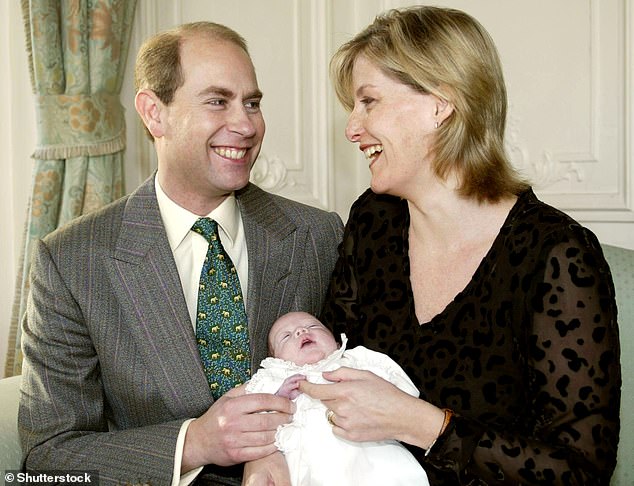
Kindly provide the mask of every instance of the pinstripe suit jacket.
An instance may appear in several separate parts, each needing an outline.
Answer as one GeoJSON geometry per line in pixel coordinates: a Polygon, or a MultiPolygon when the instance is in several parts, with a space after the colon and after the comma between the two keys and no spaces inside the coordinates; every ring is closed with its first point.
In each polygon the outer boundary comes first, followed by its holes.
{"type": "MultiPolygon", "coordinates": [[[[102,210],[78,219],[35,244],[31,274],[31,293],[23,329],[24,366],[19,425],[27,469],[48,470],[98,470],[102,483],[170,484],[177,436],[183,420],[200,416],[212,404],[176,267],[159,211],[152,176],[133,193],[102,210]]],[[[249,256],[248,313],[253,369],[267,353],[267,333],[273,321],[280,315],[292,310],[319,311],[334,264],[343,222],[336,214],[324,212],[265,192],[251,184],[236,194],[244,225],[249,256]]]]}

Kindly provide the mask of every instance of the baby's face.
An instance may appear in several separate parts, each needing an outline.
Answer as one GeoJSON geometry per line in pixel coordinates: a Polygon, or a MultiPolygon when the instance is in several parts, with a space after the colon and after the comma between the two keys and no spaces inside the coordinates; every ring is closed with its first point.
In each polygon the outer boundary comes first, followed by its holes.
{"type": "Polygon", "coordinates": [[[293,312],[285,315],[278,319],[271,329],[269,336],[269,342],[274,357],[293,362],[298,365],[303,365],[309,363],[314,363],[328,356],[338,349],[338,345],[331,332],[312,315],[301,312],[293,312]]]}

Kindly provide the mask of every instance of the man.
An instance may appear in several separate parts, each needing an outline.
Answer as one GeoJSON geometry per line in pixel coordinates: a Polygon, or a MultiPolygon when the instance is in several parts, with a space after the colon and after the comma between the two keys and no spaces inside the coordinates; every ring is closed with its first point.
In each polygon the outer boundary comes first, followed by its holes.
{"type": "Polygon", "coordinates": [[[277,317],[291,310],[319,311],[333,266],[343,226],[339,216],[268,194],[249,183],[249,174],[259,152],[265,129],[255,71],[241,36],[218,23],[199,22],[160,34],[146,42],[137,56],[135,106],[155,144],[158,161],[157,173],[129,196],[46,237],[34,250],[30,301],[24,323],[24,368],[19,423],[27,470],[90,470],[98,472],[101,483],[176,484],[205,479],[212,484],[240,484],[241,463],[273,457],[275,428],[291,419],[292,402],[269,394],[247,395],[235,389],[213,400],[195,339],[198,281],[209,243],[189,229],[201,215],[218,221],[220,240],[237,271],[246,306],[252,371],[267,354],[267,331],[277,317]]]}

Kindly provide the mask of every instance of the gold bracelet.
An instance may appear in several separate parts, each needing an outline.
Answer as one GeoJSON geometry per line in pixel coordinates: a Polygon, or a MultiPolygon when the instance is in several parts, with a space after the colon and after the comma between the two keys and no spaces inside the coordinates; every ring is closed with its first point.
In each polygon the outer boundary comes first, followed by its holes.
{"type": "Polygon", "coordinates": [[[447,408],[443,408],[444,416],[444,420],[438,435],[433,441],[427,449],[423,457],[427,457],[438,439],[445,431],[447,427],[451,421],[454,415],[453,410],[447,408]]]}

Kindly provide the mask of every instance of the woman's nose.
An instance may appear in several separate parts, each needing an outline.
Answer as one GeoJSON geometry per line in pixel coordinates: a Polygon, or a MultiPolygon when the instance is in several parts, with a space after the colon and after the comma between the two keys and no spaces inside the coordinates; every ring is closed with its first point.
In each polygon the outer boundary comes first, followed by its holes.
{"type": "Polygon", "coordinates": [[[345,131],[346,138],[352,143],[359,142],[362,131],[362,126],[359,114],[354,111],[352,111],[349,116],[345,131]]]}

